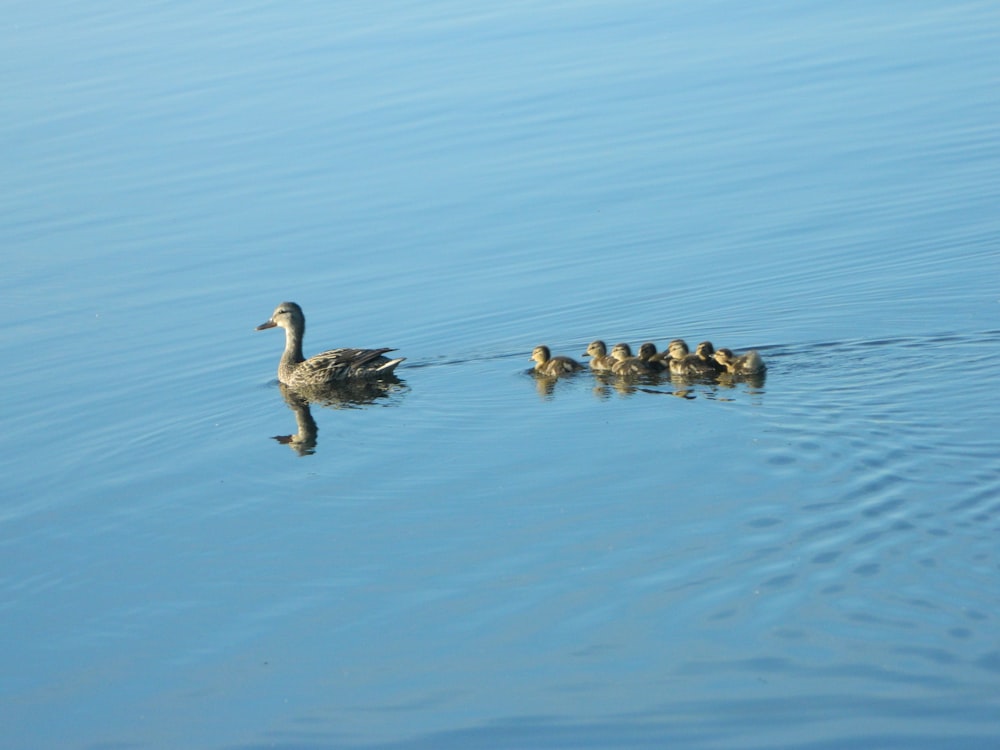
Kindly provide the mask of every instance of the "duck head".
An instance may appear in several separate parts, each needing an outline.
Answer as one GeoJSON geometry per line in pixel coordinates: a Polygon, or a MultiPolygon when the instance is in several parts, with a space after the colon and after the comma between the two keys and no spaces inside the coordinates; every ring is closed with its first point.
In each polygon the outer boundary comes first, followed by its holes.
{"type": "Polygon", "coordinates": [[[304,315],[301,308],[297,303],[291,302],[282,302],[276,307],[269,320],[257,326],[255,330],[263,330],[279,326],[287,329],[304,331],[305,324],[304,315]]]}
{"type": "Polygon", "coordinates": [[[550,349],[544,345],[539,345],[534,348],[531,356],[531,360],[539,364],[541,364],[549,360],[551,357],[550,349]]]}

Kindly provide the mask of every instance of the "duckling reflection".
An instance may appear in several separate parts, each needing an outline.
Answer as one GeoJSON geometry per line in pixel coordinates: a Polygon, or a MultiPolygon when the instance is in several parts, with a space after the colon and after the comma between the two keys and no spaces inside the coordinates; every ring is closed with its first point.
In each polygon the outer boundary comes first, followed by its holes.
{"type": "Polygon", "coordinates": [[[550,400],[554,397],[556,385],[559,379],[557,376],[552,376],[540,375],[532,371],[533,379],[534,380],[537,394],[542,400],[550,400]]]}
{"type": "Polygon", "coordinates": [[[318,427],[311,413],[311,404],[334,409],[360,408],[384,402],[383,406],[392,404],[391,397],[408,391],[404,382],[393,375],[379,380],[357,380],[294,388],[279,382],[283,399],[296,416],[297,434],[273,436],[273,439],[292,448],[301,456],[314,454],[318,441],[318,427]]]}

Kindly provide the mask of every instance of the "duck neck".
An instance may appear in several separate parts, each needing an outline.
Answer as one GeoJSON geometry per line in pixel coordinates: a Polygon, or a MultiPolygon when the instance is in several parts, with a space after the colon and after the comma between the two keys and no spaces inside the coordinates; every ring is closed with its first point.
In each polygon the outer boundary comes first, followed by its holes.
{"type": "Polygon", "coordinates": [[[281,360],[281,368],[291,368],[299,364],[304,361],[302,350],[302,342],[304,331],[301,329],[285,328],[286,340],[286,345],[281,360]]]}

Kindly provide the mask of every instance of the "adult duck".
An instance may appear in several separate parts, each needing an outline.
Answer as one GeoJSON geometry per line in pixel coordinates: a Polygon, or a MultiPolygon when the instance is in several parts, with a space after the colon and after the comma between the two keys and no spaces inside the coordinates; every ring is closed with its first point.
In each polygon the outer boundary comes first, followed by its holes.
{"type": "Polygon", "coordinates": [[[394,370],[405,358],[389,359],[385,354],[394,350],[390,348],[369,349],[339,348],[326,351],[307,359],[303,357],[302,342],[305,330],[305,318],[300,306],[293,302],[282,302],[275,309],[269,320],[256,327],[258,331],[281,326],[285,331],[285,348],[279,363],[278,378],[280,382],[293,388],[328,384],[353,379],[378,379],[392,376],[394,370]]]}

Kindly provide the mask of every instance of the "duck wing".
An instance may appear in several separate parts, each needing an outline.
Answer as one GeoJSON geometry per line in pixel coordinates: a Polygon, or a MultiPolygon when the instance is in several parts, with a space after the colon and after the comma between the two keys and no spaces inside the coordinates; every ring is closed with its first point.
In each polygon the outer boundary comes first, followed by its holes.
{"type": "Polygon", "coordinates": [[[391,348],[367,349],[339,348],[320,353],[301,363],[296,370],[293,380],[303,383],[320,383],[355,377],[373,377],[389,373],[402,359],[390,360],[383,355],[395,350],[391,348]],[[391,362],[392,366],[387,367],[391,362]]]}

